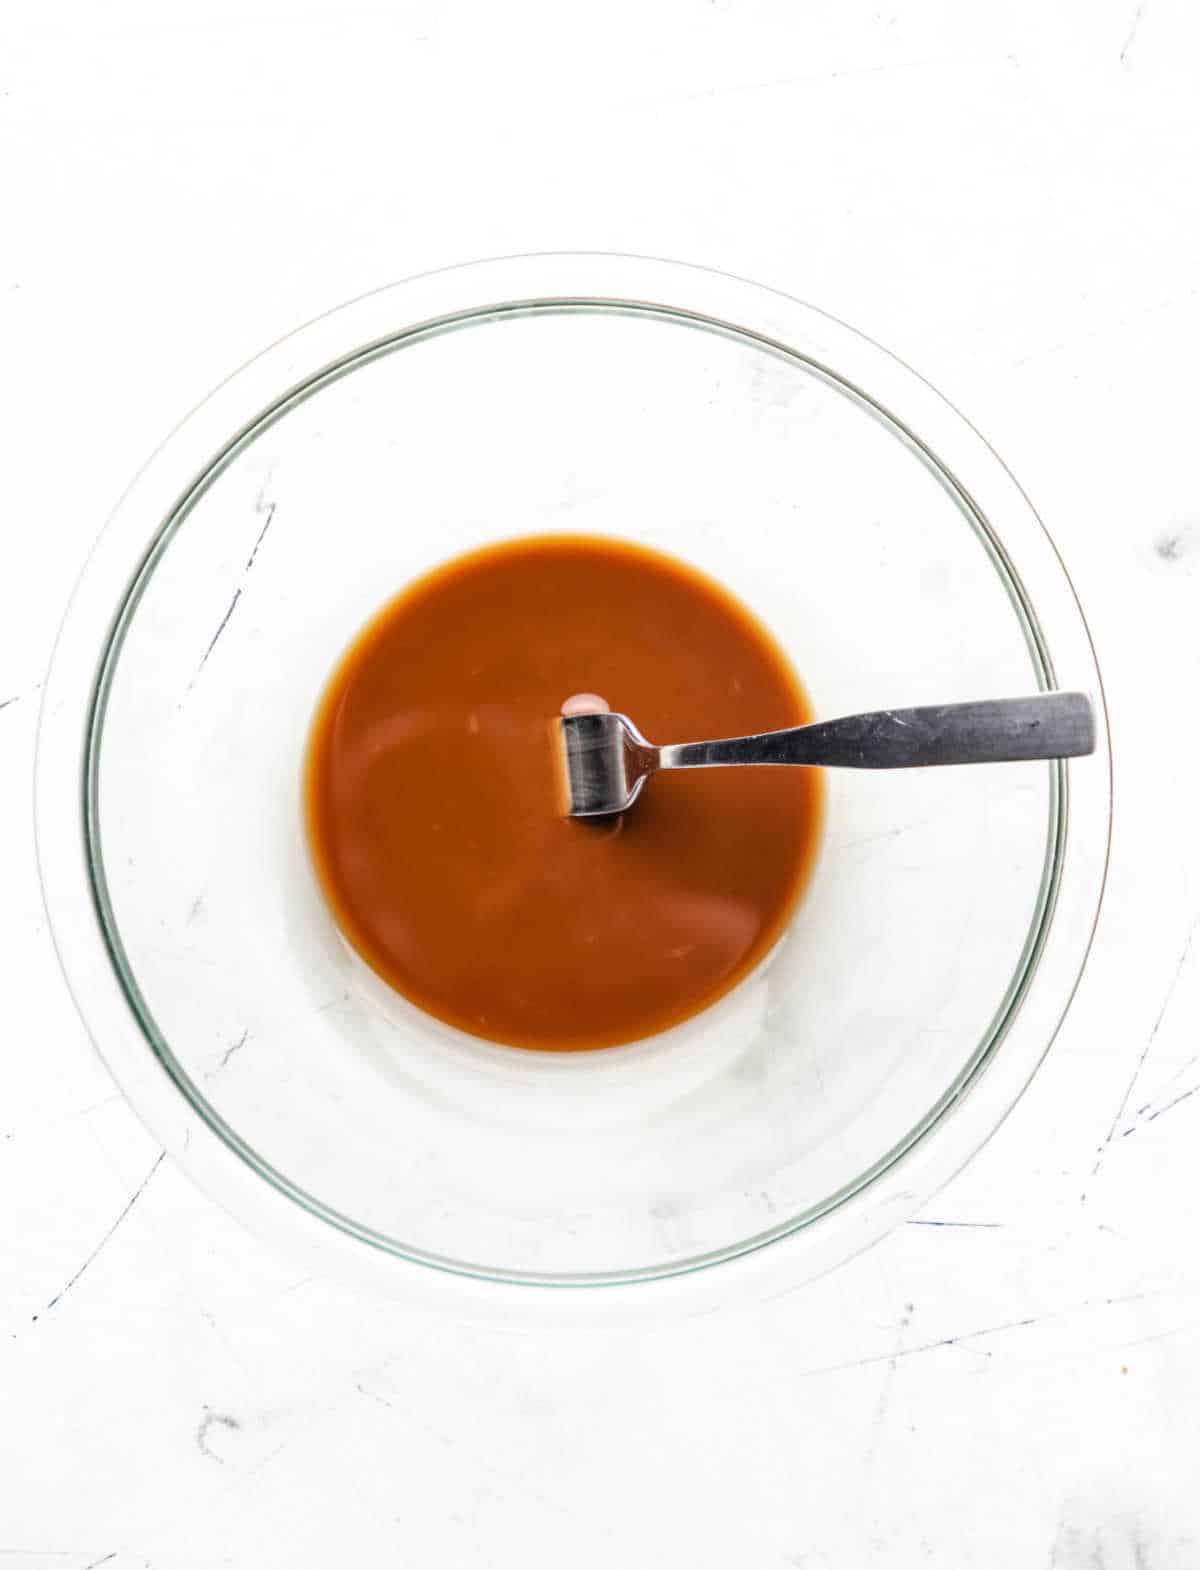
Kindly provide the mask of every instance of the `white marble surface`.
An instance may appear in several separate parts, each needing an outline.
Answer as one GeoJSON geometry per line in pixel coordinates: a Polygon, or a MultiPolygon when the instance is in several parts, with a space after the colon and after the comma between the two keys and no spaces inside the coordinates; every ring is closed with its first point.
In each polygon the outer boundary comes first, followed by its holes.
{"type": "Polygon", "coordinates": [[[911,1565],[1169,1570],[1200,1564],[1200,1267],[1194,1209],[1200,1172],[1200,821],[1195,810],[1200,524],[1193,357],[1200,332],[1200,13],[1186,0],[1078,0],[1001,6],[670,0],[583,13],[542,0],[376,5],[10,1],[0,20],[0,395],[6,439],[0,473],[0,938],[5,1010],[0,1072],[0,1566],[308,1569],[332,1564],[657,1570],[860,1570],[911,1565]],[[1110,893],[1089,972],[1061,1037],[1019,1108],[963,1176],[899,1234],[813,1287],[671,1328],[524,1336],[457,1324],[308,1278],[252,1241],[161,1159],[96,1060],[60,980],[40,906],[28,808],[39,686],[65,596],[107,508],[174,419],[247,354],[325,306],[401,274],[486,253],[572,247],[671,254],[771,282],[846,317],[919,367],[983,429],[1022,480],[1063,549],[1093,623],[1112,707],[1118,801],[1110,893]]]}

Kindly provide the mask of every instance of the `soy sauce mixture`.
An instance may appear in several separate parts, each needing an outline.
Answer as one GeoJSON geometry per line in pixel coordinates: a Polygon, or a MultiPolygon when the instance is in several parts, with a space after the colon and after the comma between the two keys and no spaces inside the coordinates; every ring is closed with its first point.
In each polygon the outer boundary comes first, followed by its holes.
{"type": "Polygon", "coordinates": [[[581,821],[564,818],[556,716],[564,699],[580,690],[598,693],[658,742],[778,729],[811,720],[809,704],[782,653],[758,621],[718,585],[667,555],[610,539],[557,535],[512,541],[457,558],[415,583],[380,611],[341,658],[316,711],[305,764],[305,811],[312,861],[338,926],[363,959],[406,999],[454,1027],[489,1040],[526,1048],[574,1050],[611,1046],[660,1032],[713,1003],[756,966],[779,938],[810,872],[820,826],[822,786],[815,769],[732,768],[661,774],[621,819],[581,821]]]}

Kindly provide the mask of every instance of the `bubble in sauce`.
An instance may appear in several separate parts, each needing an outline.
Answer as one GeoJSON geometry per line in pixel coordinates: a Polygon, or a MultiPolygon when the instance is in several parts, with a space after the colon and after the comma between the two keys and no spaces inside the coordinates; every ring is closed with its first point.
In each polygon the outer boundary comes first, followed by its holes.
{"type": "Polygon", "coordinates": [[[578,693],[563,701],[560,712],[565,717],[610,712],[610,706],[604,698],[594,693],[578,693]]]}

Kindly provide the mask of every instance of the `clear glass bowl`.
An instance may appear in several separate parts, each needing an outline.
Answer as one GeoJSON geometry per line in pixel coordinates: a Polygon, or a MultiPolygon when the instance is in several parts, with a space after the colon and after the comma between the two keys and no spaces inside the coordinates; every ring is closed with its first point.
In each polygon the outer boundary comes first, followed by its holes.
{"type": "Polygon", "coordinates": [[[37,784],[38,845],[48,911],[67,977],[95,1042],[129,1098],[173,1156],[237,1215],[329,1264],[398,1286],[532,1303],[546,1286],[607,1286],[604,1303],[764,1278],[795,1281],[838,1262],[913,1212],[1003,1118],[1051,1042],[1083,967],[1104,882],[1110,815],[1109,751],[1069,764],[829,775],[824,848],[797,917],[771,958],[717,1006],[663,1036],[602,1052],[556,1056],[496,1047],[456,1033],[397,998],[347,952],[315,887],[300,822],[300,759],[314,703],[336,659],[371,612],[407,581],[450,555],[497,538],[542,531],[612,533],[674,552],[724,583],[767,621],[824,717],[867,708],[1081,687],[1101,696],[1088,630],[1060,560],[1026,497],[982,438],[912,371],[842,324],[797,301],[740,280],[676,264],[614,256],[559,255],[490,261],[414,279],[345,306],[283,340],[230,379],[176,430],[128,491],[86,567],[64,623],[44,697],[37,784]]]}

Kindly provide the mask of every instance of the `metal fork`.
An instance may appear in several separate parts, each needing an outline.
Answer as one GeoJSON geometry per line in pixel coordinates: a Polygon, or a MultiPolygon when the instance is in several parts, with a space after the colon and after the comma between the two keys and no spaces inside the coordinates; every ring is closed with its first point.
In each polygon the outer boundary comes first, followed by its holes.
{"type": "Polygon", "coordinates": [[[1091,700],[1083,693],[1052,692],[1030,697],[878,711],[773,732],[658,747],[647,741],[626,715],[608,712],[567,714],[559,722],[566,764],[569,816],[581,817],[610,815],[631,808],[650,776],[659,770],[737,765],[792,765],[882,769],[1077,757],[1095,751],[1095,724],[1091,700]]]}

